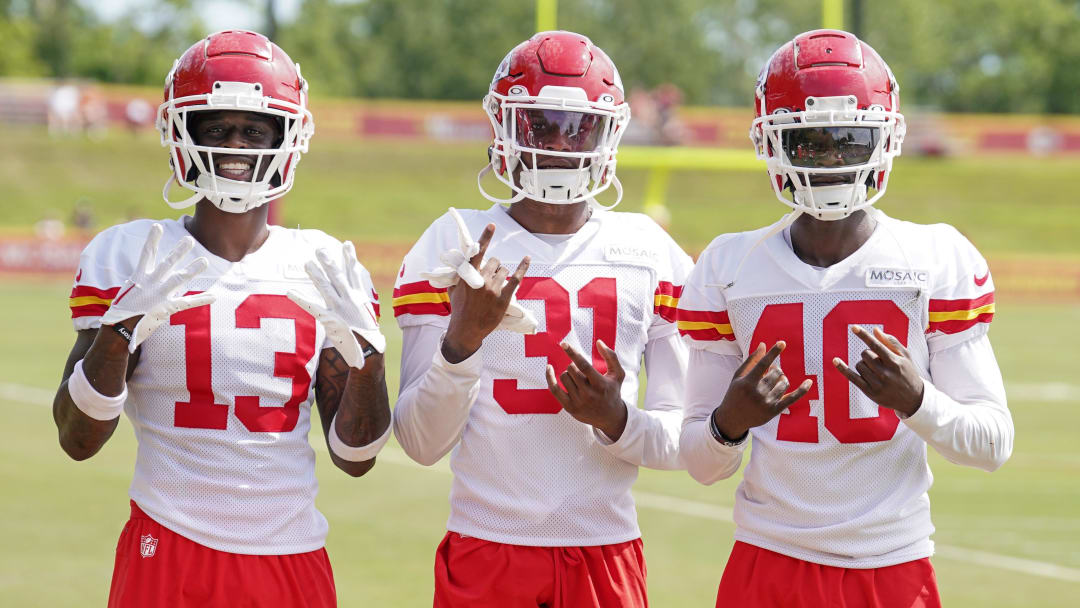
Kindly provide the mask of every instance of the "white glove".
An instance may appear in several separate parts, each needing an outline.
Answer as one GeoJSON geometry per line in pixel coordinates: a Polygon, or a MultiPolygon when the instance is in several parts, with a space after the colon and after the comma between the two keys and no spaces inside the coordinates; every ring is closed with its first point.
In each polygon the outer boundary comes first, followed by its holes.
{"type": "MultiPolygon", "coordinates": [[[[457,284],[461,278],[473,289],[478,289],[485,284],[479,272],[469,261],[479,252],[479,245],[472,237],[463,219],[454,207],[450,207],[448,211],[457,224],[460,249],[451,249],[440,254],[440,261],[448,265],[440,267],[428,272],[419,273],[421,277],[428,280],[431,285],[438,288],[447,288],[457,284]]],[[[536,334],[537,321],[529,311],[521,307],[515,296],[512,296],[505,315],[497,328],[524,334],[536,334]]]]}
{"type": "Polygon", "coordinates": [[[173,314],[187,309],[212,303],[216,298],[210,294],[197,294],[179,297],[189,282],[208,267],[208,260],[204,257],[197,258],[180,271],[173,271],[178,262],[191,251],[195,243],[191,235],[181,239],[161,263],[154,266],[163,229],[160,224],[155,223],[151,228],[134,273],[127,279],[101,319],[101,325],[114,325],[137,316],[143,315],[135,327],[128,345],[129,353],[133,353],[144,340],[173,314]]]}
{"type": "Polygon", "coordinates": [[[478,270],[471,265],[470,261],[479,251],[479,245],[472,237],[463,219],[454,207],[450,207],[448,211],[457,224],[460,249],[451,249],[440,254],[439,258],[446,266],[437,268],[430,272],[419,273],[421,277],[427,279],[432,286],[439,288],[446,288],[457,284],[459,277],[463,278],[470,287],[477,290],[484,285],[484,281],[478,270]]]}
{"type": "Polygon", "coordinates": [[[325,302],[325,307],[294,290],[288,292],[287,297],[316,318],[325,327],[328,336],[349,366],[360,370],[364,364],[364,355],[354,332],[362,337],[379,353],[384,352],[386,344],[385,337],[381,334],[370,297],[365,288],[353,244],[347,240],[342,247],[342,262],[340,266],[334,263],[328,250],[320,249],[316,253],[319,264],[310,261],[305,264],[305,270],[325,302]]]}

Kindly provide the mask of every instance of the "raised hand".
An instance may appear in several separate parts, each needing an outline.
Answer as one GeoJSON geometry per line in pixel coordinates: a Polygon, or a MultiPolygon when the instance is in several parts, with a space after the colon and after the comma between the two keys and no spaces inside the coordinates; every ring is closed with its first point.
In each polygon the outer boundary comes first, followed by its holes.
{"type": "MultiPolygon", "coordinates": [[[[449,213],[457,226],[459,249],[451,249],[440,254],[439,259],[446,265],[427,272],[421,272],[420,276],[428,280],[433,287],[449,288],[458,284],[459,280],[463,280],[475,290],[484,287],[484,280],[478,269],[482,263],[483,257],[479,242],[474,241],[463,219],[455,208],[449,207],[449,213]]],[[[519,305],[512,293],[511,298],[498,328],[525,334],[535,334],[537,326],[536,320],[530,312],[519,305]]]]}
{"type": "Polygon", "coordinates": [[[607,365],[607,373],[601,374],[594,368],[590,360],[564,341],[560,346],[571,359],[571,363],[559,378],[565,390],[561,388],[556,378],[553,366],[549,364],[546,371],[548,388],[566,411],[576,419],[599,429],[612,441],[616,441],[621,437],[627,421],[627,407],[621,396],[621,388],[625,374],[615,352],[600,340],[596,341],[597,350],[607,365]]]}
{"type": "Polygon", "coordinates": [[[872,334],[860,326],[852,326],[852,332],[870,347],[861,353],[861,359],[855,366],[854,370],[837,357],[831,362],[846,378],[875,403],[894,410],[908,417],[914,414],[920,406],[923,398],[924,383],[907,349],[893,336],[887,334],[875,327],[872,334]]]}
{"type": "Polygon", "coordinates": [[[353,244],[347,240],[342,246],[340,266],[334,262],[328,249],[321,249],[316,252],[318,263],[310,261],[305,264],[305,270],[325,302],[325,307],[294,290],[288,292],[287,297],[316,318],[326,328],[327,334],[349,367],[360,369],[364,364],[364,346],[360,342],[361,338],[381,354],[385,349],[385,337],[381,334],[370,297],[366,290],[353,244]]]}
{"type": "Polygon", "coordinates": [[[479,349],[485,337],[502,323],[516,291],[529,266],[530,257],[524,257],[511,277],[507,277],[507,271],[496,258],[489,258],[481,267],[481,262],[494,233],[495,224],[488,224],[480,236],[477,251],[467,263],[481,276],[482,284],[475,288],[467,282],[453,284],[448,289],[451,305],[451,317],[442,347],[443,356],[450,362],[459,362],[469,357],[479,349]]]}
{"type": "Polygon", "coordinates": [[[476,267],[470,262],[480,251],[480,244],[473,239],[463,219],[454,207],[449,207],[449,213],[457,226],[458,232],[459,248],[446,251],[440,254],[440,259],[446,266],[437,268],[430,272],[420,273],[421,277],[428,279],[430,284],[436,287],[449,287],[457,284],[459,278],[464,279],[473,289],[478,289],[483,286],[483,280],[476,267]]]}
{"type": "Polygon", "coordinates": [[[144,340],[173,314],[187,309],[212,303],[216,298],[210,294],[179,295],[194,278],[208,267],[208,260],[204,257],[196,258],[180,271],[173,270],[179,261],[191,251],[195,243],[191,235],[181,239],[160,264],[155,264],[159,244],[163,231],[162,225],[155,223],[151,228],[134,272],[125,282],[101,320],[102,325],[109,326],[119,324],[132,319],[137,319],[128,344],[128,353],[133,353],[144,340]]]}
{"type": "Polygon", "coordinates": [[[786,392],[790,383],[779,366],[772,367],[773,363],[787,345],[784,341],[778,341],[766,352],[764,342],[760,344],[737,369],[721,403],[713,412],[715,425],[725,437],[734,440],[743,437],[749,429],[767,423],[805,395],[812,386],[812,379],[807,379],[792,392],[786,392]]]}

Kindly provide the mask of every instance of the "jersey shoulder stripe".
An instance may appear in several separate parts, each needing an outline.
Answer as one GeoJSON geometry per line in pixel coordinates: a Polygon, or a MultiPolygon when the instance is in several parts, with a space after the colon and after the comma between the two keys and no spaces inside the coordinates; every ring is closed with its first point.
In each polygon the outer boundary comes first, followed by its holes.
{"type": "Polygon", "coordinates": [[[679,309],[677,313],[677,325],[680,335],[702,341],[717,341],[721,340],[734,341],[735,337],[727,311],[698,311],[679,309]]]}
{"type": "Polygon", "coordinates": [[[676,285],[668,281],[660,280],[654,296],[654,314],[656,314],[666,321],[675,323],[678,304],[683,289],[683,285],[676,285]]]}
{"type": "Polygon", "coordinates": [[[419,281],[400,285],[394,288],[392,305],[395,317],[407,314],[449,316],[451,311],[449,296],[446,288],[436,288],[427,281],[419,281]]]}
{"type": "Polygon", "coordinates": [[[72,318],[102,316],[109,307],[120,288],[116,287],[105,289],[101,289],[85,285],[75,285],[69,297],[69,304],[72,314],[72,318]]]}
{"type": "Polygon", "coordinates": [[[929,325],[927,329],[928,333],[938,331],[948,334],[958,333],[974,326],[978,323],[990,323],[993,318],[995,311],[994,292],[992,291],[977,298],[949,300],[945,299],[931,299],[928,306],[929,314],[929,325]]]}

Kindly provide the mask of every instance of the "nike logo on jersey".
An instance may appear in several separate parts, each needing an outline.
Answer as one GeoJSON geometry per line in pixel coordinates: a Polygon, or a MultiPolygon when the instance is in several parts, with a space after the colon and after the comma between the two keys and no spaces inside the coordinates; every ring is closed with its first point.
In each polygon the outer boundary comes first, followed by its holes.
{"type": "Polygon", "coordinates": [[[76,282],[80,281],[83,273],[83,270],[80,268],[75,278],[75,282],[76,282]]]}
{"type": "Polygon", "coordinates": [[[865,280],[866,286],[871,287],[909,287],[924,288],[929,286],[929,272],[924,270],[905,268],[872,267],[867,269],[865,280]]]}
{"type": "Polygon", "coordinates": [[[974,283],[978,286],[982,286],[989,280],[990,273],[988,268],[986,272],[981,278],[976,275],[974,277],[974,283]]]}

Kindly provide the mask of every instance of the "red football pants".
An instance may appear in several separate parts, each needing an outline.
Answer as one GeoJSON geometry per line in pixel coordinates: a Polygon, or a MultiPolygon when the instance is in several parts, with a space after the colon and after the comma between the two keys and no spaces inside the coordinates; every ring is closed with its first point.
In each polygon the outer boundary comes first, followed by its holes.
{"type": "Polygon", "coordinates": [[[647,606],[645,563],[641,539],[612,545],[577,547],[537,547],[502,544],[448,532],[436,551],[434,608],[534,608],[538,607],[553,608],[634,608],[647,606]]]}
{"type": "Polygon", "coordinates": [[[731,553],[718,590],[716,607],[752,607],[816,608],[824,606],[840,608],[940,608],[941,604],[934,571],[928,558],[880,568],[860,569],[827,566],[801,560],[737,541],[731,553]]]}
{"type": "Polygon", "coordinates": [[[206,547],[173,532],[150,518],[132,501],[130,518],[123,530],[118,543],[108,606],[114,608],[165,606],[191,608],[278,606],[324,608],[336,606],[336,593],[332,571],[325,549],[305,553],[286,555],[247,555],[222,552],[206,547]]]}

